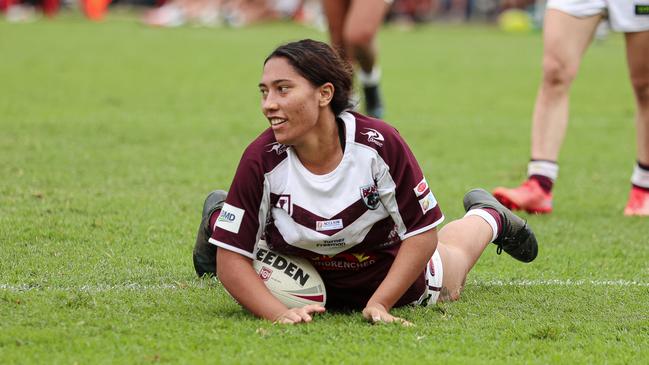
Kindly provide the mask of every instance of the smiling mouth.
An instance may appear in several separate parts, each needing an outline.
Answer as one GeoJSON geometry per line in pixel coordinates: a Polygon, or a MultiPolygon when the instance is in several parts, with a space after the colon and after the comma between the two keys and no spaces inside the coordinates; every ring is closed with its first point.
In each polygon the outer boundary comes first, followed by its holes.
{"type": "Polygon", "coordinates": [[[269,118],[269,120],[271,124],[271,126],[278,126],[286,122],[287,121],[286,119],[278,118],[269,118]]]}

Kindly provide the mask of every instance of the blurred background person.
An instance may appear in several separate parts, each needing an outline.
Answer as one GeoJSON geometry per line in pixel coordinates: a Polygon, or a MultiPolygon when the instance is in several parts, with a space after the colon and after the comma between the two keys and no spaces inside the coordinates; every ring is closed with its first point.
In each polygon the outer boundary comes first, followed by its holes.
{"type": "Polygon", "coordinates": [[[381,73],[378,63],[378,51],[376,43],[376,36],[393,0],[323,0],[323,9],[327,19],[331,43],[343,53],[350,63],[358,66],[357,75],[363,90],[366,113],[374,118],[381,118],[384,113],[384,107],[379,87],[381,77],[381,73]]]}
{"type": "Polygon", "coordinates": [[[303,0],[171,0],[163,5],[144,14],[143,22],[149,26],[172,27],[181,26],[188,23],[205,26],[213,26],[224,25],[237,27],[269,21],[292,19],[296,18],[302,9],[303,0]]]}
{"type": "Polygon", "coordinates": [[[36,20],[38,17],[37,9],[42,11],[43,14],[47,17],[53,17],[58,13],[60,6],[60,0],[29,0],[25,1],[13,0],[0,0],[0,10],[5,11],[7,21],[12,22],[24,22],[36,20]]]}

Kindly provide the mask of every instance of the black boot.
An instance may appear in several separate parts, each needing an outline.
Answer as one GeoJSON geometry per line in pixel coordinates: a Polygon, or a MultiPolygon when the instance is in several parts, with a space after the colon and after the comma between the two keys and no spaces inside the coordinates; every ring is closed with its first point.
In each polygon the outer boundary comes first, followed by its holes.
{"type": "Polygon", "coordinates": [[[526,222],[500,203],[489,193],[482,189],[475,189],[468,192],[464,198],[464,207],[467,212],[471,209],[488,208],[496,210],[500,215],[502,222],[502,231],[494,241],[493,243],[499,246],[497,252],[499,255],[503,250],[513,257],[523,262],[530,262],[534,260],[538,253],[538,246],[537,241],[533,232],[526,222]]]}
{"type": "Polygon", "coordinates": [[[199,277],[206,275],[216,276],[216,246],[208,242],[212,232],[212,227],[209,226],[211,216],[213,212],[223,207],[228,192],[221,190],[215,190],[208,195],[204,203],[202,215],[202,220],[198,230],[195,246],[193,252],[193,261],[196,272],[199,277]]]}

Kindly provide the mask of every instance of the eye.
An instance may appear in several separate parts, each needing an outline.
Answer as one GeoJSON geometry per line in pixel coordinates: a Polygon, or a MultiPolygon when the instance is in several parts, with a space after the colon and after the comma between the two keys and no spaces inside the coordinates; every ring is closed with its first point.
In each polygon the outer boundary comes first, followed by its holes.
{"type": "Polygon", "coordinates": [[[268,94],[268,90],[266,89],[260,89],[259,91],[262,96],[262,97],[266,97],[268,94]]]}
{"type": "Polygon", "coordinates": [[[289,87],[287,86],[279,86],[278,88],[279,92],[284,94],[288,92],[289,91],[289,87]]]}

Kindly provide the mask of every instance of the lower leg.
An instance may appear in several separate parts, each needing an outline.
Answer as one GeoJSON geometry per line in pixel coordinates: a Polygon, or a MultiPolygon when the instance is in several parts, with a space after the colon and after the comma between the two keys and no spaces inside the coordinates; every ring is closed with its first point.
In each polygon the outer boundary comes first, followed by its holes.
{"type": "Polygon", "coordinates": [[[466,216],[444,226],[439,233],[439,242],[437,248],[440,254],[443,263],[444,271],[442,287],[438,301],[449,301],[458,300],[463,289],[468,272],[471,270],[486,247],[491,242],[493,235],[493,231],[491,226],[483,219],[477,216],[466,216]]]}
{"type": "Polygon", "coordinates": [[[630,33],[625,34],[627,45],[627,60],[637,108],[636,121],[637,162],[631,177],[632,188],[623,214],[630,216],[649,216],[649,65],[646,61],[649,57],[649,31],[630,33]]]}
{"type": "Polygon", "coordinates": [[[644,32],[630,33],[626,33],[627,53],[627,59],[631,81],[634,93],[637,108],[636,123],[637,161],[644,166],[649,165],[649,64],[646,59],[649,59],[649,31],[644,32]]]}

